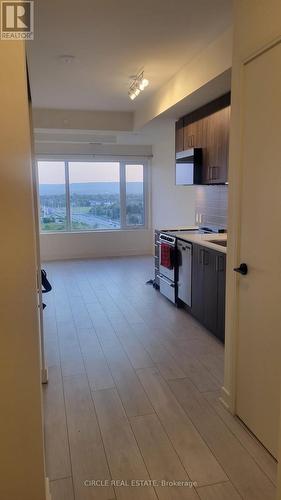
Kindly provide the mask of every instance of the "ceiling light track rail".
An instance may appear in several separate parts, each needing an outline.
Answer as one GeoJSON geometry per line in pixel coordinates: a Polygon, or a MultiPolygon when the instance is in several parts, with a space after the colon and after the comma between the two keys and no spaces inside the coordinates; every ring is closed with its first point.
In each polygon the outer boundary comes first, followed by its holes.
{"type": "Polygon", "coordinates": [[[136,75],[131,82],[130,85],[128,93],[130,99],[133,100],[149,85],[149,80],[144,77],[144,71],[142,71],[136,75]]]}

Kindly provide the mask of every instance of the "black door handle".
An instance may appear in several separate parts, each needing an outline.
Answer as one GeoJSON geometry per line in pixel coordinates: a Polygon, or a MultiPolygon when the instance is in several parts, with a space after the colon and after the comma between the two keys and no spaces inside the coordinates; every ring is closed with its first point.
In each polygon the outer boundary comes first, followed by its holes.
{"type": "Polygon", "coordinates": [[[234,271],[239,273],[243,275],[246,275],[248,272],[248,267],[246,263],[241,263],[239,267],[238,268],[234,268],[234,271]]]}

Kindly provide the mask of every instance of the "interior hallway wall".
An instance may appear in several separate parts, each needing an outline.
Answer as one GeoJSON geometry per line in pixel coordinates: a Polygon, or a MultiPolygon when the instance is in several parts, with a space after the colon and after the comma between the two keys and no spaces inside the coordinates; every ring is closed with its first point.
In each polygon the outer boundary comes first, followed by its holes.
{"type": "MultiPolygon", "coordinates": [[[[152,190],[152,227],[156,228],[194,225],[195,221],[195,200],[196,186],[175,186],[175,121],[171,119],[158,119],[157,122],[152,122],[150,127],[151,131],[153,157],[151,162],[152,190]]],[[[147,134],[149,129],[147,126],[146,130],[147,134]]]]}
{"type": "Polygon", "coordinates": [[[0,359],[0,388],[1,400],[0,423],[0,467],[1,471],[0,498],[4,500],[46,500],[42,421],[40,347],[37,293],[37,269],[35,239],[35,229],[33,201],[29,109],[27,92],[25,51],[23,42],[15,41],[0,41],[1,84],[0,95],[1,106],[0,123],[1,132],[0,163],[1,180],[0,189],[1,229],[2,233],[1,244],[0,277],[0,336],[1,340],[0,359]]]}

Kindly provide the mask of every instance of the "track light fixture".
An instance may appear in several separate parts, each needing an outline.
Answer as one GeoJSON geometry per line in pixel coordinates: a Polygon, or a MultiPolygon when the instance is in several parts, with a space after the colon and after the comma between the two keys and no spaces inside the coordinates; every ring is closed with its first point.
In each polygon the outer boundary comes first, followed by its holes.
{"type": "Polygon", "coordinates": [[[143,71],[138,74],[134,76],[132,81],[130,85],[128,94],[131,100],[134,100],[140,93],[142,91],[149,85],[149,80],[147,80],[144,76],[144,71],[143,71]]]}

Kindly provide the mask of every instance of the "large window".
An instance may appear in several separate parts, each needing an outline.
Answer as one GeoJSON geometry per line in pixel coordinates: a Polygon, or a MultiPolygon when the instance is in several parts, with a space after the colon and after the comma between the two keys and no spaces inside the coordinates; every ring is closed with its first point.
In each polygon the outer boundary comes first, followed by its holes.
{"type": "Polygon", "coordinates": [[[41,228],[42,232],[55,231],[77,231],[112,230],[144,227],[146,223],[146,168],[144,162],[136,163],[121,161],[99,162],[77,161],[38,161],[39,190],[40,198],[40,216],[41,228]]]}
{"type": "Polygon", "coordinates": [[[39,167],[38,171],[39,181],[40,207],[40,219],[42,231],[65,231],[67,228],[66,205],[65,165],[64,162],[54,162],[42,161],[38,163],[39,167]]]}
{"type": "Polygon", "coordinates": [[[69,184],[70,196],[71,218],[71,230],[120,229],[120,166],[118,162],[103,163],[77,162],[69,162],[69,184]]]}
{"type": "Polygon", "coordinates": [[[143,164],[126,164],[125,168],[126,184],[126,224],[130,226],[133,225],[133,226],[144,225],[144,179],[143,164]]]}

